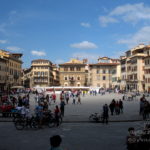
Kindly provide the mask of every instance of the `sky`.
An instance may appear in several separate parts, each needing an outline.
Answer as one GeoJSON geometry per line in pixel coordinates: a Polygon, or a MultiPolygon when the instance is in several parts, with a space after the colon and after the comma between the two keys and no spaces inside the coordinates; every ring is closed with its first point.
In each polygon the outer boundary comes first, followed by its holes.
{"type": "Polygon", "coordinates": [[[150,0],[85,0],[0,0],[0,49],[4,49],[16,53],[23,53],[23,68],[30,67],[32,59],[47,59],[57,64],[63,63],[68,61],[72,58],[82,59],[87,58],[90,63],[95,63],[99,57],[107,56],[113,58],[119,58],[120,55],[124,55],[124,52],[140,44],[150,44],[150,0]]]}

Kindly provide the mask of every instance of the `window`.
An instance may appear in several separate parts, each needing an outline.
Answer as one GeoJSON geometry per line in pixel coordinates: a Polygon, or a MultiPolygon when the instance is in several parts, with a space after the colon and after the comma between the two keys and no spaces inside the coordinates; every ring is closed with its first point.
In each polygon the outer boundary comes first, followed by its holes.
{"type": "Polygon", "coordinates": [[[100,80],[100,76],[97,76],[97,80],[100,80]]]}
{"type": "Polygon", "coordinates": [[[106,70],[103,70],[103,74],[107,73],[106,72],[106,70]]]}
{"type": "Polygon", "coordinates": [[[68,71],[68,68],[66,67],[65,66],[64,71],[68,71]]]}
{"type": "Polygon", "coordinates": [[[97,70],[97,74],[101,73],[100,72],[100,70],[97,70]]]}
{"type": "Polygon", "coordinates": [[[67,77],[64,77],[65,80],[67,80],[67,77]]]}
{"type": "Polygon", "coordinates": [[[79,67],[77,67],[77,71],[81,71],[81,68],[79,67]]]}
{"type": "Polygon", "coordinates": [[[106,80],[106,78],[107,77],[103,76],[103,80],[106,80]]]}
{"type": "Polygon", "coordinates": [[[77,80],[80,80],[80,77],[77,77],[77,80]]]}
{"type": "Polygon", "coordinates": [[[74,71],[74,67],[70,67],[70,71],[74,71]]]}

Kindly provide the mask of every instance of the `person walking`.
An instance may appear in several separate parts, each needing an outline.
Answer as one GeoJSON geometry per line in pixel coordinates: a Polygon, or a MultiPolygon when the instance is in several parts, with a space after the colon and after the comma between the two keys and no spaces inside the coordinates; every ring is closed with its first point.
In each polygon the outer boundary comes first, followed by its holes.
{"type": "Polygon", "coordinates": [[[65,95],[66,104],[68,104],[69,100],[69,92],[66,92],[65,95]]]}
{"type": "Polygon", "coordinates": [[[119,109],[121,110],[119,110],[122,114],[123,112],[123,100],[122,102],[120,98],[119,103],[119,109]]]}
{"type": "Polygon", "coordinates": [[[55,104],[56,101],[56,96],[55,91],[52,95],[52,99],[55,104]]]}
{"type": "Polygon", "coordinates": [[[119,102],[117,101],[115,105],[115,109],[116,115],[119,115],[120,113],[119,102]]]}
{"type": "Polygon", "coordinates": [[[60,114],[60,110],[57,104],[54,111],[55,116],[56,126],[59,126],[59,120],[60,114]]]}
{"type": "Polygon", "coordinates": [[[111,113],[111,115],[113,115],[115,107],[115,105],[113,101],[113,99],[109,106],[111,113]]]}
{"type": "Polygon", "coordinates": [[[77,104],[81,104],[81,98],[79,94],[78,96],[78,100],[77,104]]]}
{"type": "Polygon", "coordinates": [[[61,101],[60,106],[61,116],[64,117],[65,104],[65,102],[63,101],[61,101]]]}
{"type": "Polygon", "coordinates": [[[72,98],[73,98],[73,103],[71,103],[75,105],[76,101],[76,98],[74,94],[72,98]]]}
{"type": "Polygon", "coordinates": [[[109,113],[108,105],[106,103],[103,107],[103,123],[109,124],[108,123],[108,118],[109,116],[108,111],[109,113]]]}

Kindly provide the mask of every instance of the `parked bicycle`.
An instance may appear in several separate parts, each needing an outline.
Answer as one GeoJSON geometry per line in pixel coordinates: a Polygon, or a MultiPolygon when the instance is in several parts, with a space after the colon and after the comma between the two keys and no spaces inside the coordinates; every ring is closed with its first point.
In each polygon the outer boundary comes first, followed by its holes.
{"type": "MultiPolygon", "coordinates": [[[[22,129],[27,128],[29,127],[34,129],[38,129],[41,125],[40,122],[40,118],[37,116],[33,116],[30,118],[26,118],[19,115],[14,118],[14,123],[17,130],[24,130],[22,129]]],[[[49,111],[45,112],[43,117],[42,120],[42,125],[45,125],[49,127],[50,128],[54,127],[55,125],[56,127],[56,121],[55,117],[53,113],[50,112],[52,111],[49,111]]],[[[60,115],[59,120],[59,124],[63,123],[62,122],[62,118],[60,115]]]]}
{"type": "Polygon", "coordinates": [[[97,122],[102,122],[103,120],[103,114],[95,113],[93,115],[92,113],[89,117],[89,121],[91,121],[94,122],[92,121],[97,122]]]}

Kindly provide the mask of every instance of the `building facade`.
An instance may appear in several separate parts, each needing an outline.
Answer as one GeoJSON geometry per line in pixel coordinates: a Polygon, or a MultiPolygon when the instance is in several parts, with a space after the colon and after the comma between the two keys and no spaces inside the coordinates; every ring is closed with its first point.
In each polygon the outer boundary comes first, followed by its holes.
{"type": "Polygon", "coordinates": [[[32,73],[31,68],[26,68],[28,69],[23,69],[22,72],[22,85],[26,88],[30,88],[31,87],[31,83],[32,73]]]}
{"type": "Polygon", "coordinates": [[[8,90],[7,89],[7,85],[6,85],[8,78],[7,77],[8,73],[7,60],[4,58],[0,56],[0,91],[8,90]]]}
{"type": "Polygon", "coordinates": [[[53,64],[52,68],[53,66],[53,86],[60,86],[60,82],[59,69],[56,64],[53,64]]]}
{"type": "Polygon", "coordinates": [[[1,62],[2,62],[1,65],[2,69],[3,67],[3,71],[0,72],[0,76],[2,76],[5,81],[5,85],[4,89],[7,90],[5,89],[9,89],[13,86],[16,86],[21,85],[21,77],[22,63],[22,59],[21,61],[22,54],[20,53],[11,53],[7,51],[3,50],[0,50],[1,62]],[[3,59],[3,63],[2,61],[3,59]],[[4,76],[5,74],[5,78],[4,76]]]}
{"type": "Polygon", "coordinates": [[[145,66],[144,61],[146,54],[144,53],[145,47],[145,45],[141,44],[132,49],[127,51],[126,53],[126,57],[125,58],[121,60],[121,69],[122,79],[121,77],[122,82],[125,81],[125,86],[124,88],[129,91],[138,91],[143,92],[145,89],[144,74],[144,70],[145,66]]]}
{"type": "Polygon", "coordinates": [[[60,78],[60,85],[65,87],[70,86],[87,86],[87,73],[86,66],[87,66],[85,62],[83,61],[85,60],[81,61],[76,59],[71,59],[70,61],[63,64],[59,64],[60,78]]]}
{"type": "Polygon", "coordinates": [[[91,87],[95,87],[108,88],[112,88],[112,69],[118,65],[119,64],[119,60],[117,59],[112,59],[107,57],[103,57],[98,59],[98,63],[94,64],[90,64],[89,66],[90,78],[91,87]]]}
{"type": "Polygon", "coordinates": [[[121,56],[120,59],[121,71],[120,69],[121,73],[121,77],[120,88],[122,90],[127,90],[126,82],[127,80],[127,65],[126,64],[127,60],[125,56],[121,56]]]}
{"type": "Polygon", "coordinates": [[[39,86],[44,87],[49,86],[53,86],[53,71],[52,62],[48,60],[42,59],[36,59],[38,60],[33,60],[31,64],[31,75],[32,73],[30,80],[31,83],[30,84],[31,87],[39,86]]]}
{"type": "Polygon", "coordinates": [[[145,63],[144,72],[144,76],[145,90],[146,91],[150,92],[150,45],[146,46],[145,45],[144,52],[146,56],[144,59],[144,65],[145,63]]]}
{"type": "Polygon", "coordinates": [[[121,77],[121,67],[120,60],[118,60],[118,64],[113,66],[112,67],[112,88],[115,88],[120,89],[121,77]]]}

